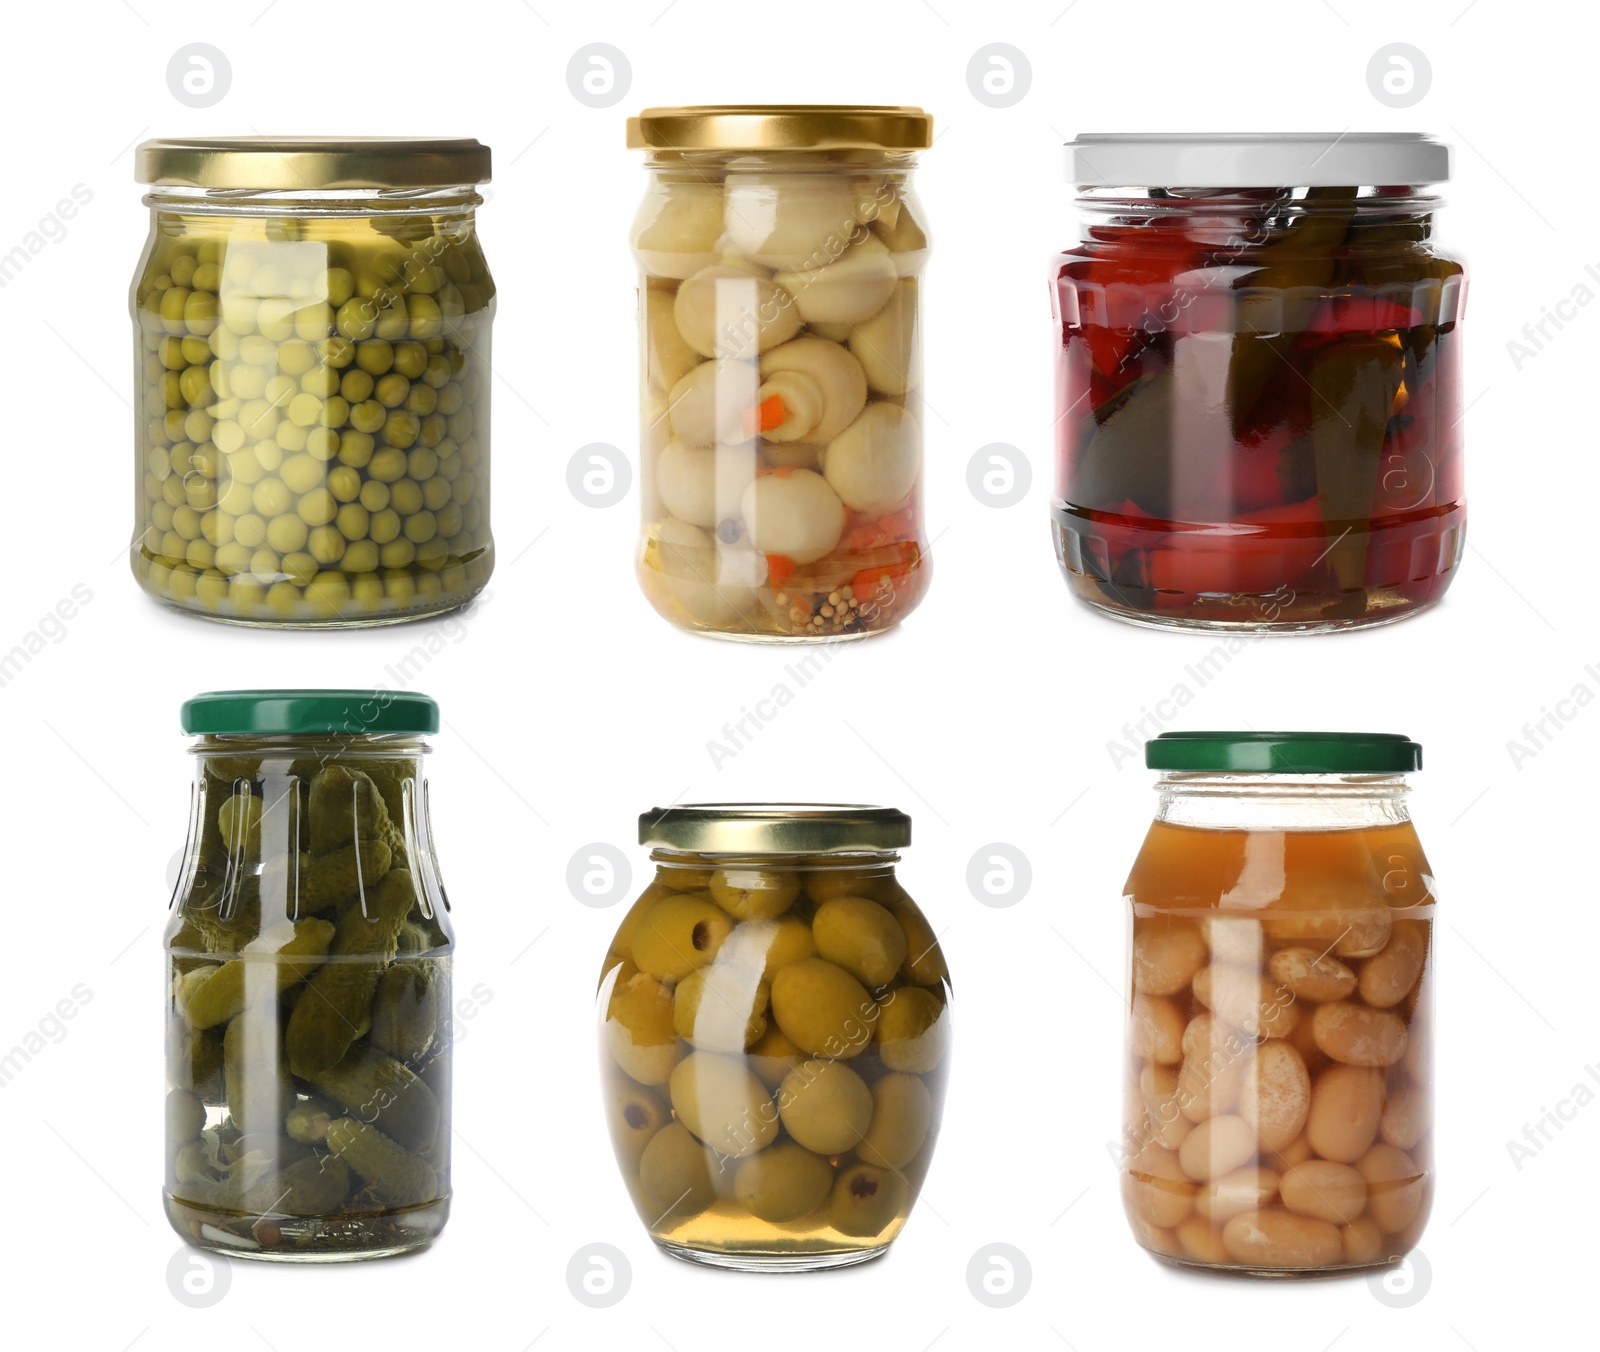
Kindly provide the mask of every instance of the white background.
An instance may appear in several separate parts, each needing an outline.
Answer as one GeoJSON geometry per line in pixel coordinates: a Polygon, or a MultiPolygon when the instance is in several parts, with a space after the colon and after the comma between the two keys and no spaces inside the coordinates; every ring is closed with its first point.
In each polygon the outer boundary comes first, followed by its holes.
{"type": "Polygon", "coordinates": [[[526,1348],[1054,1347],[1509,1348],[1591,1305],[1600,1106],[1587,1106],[1519,1171],[1506,1145],[1600,1064],[1594,1016],[1593,777],[1600,709],[1590,705],[1519,769],[1507,743],[1580,684],[1600,693],[1593,413],[1600,306],[1577,316],[1519,371],[1506,345],[1600,266],[1591,147],[1596,26],[1587,9],[1501,0],[1161,3],[880,0],[827,6],[741,3],[191,3],[105,3],[12,8],[8,16],[6,251],[81,182],[94,198],[1,292],[6,563],[0,651],[20,641],[79,583],[93,594],[64,632],[0,691],[7,737],[6,978],[0,985],[0,1051],[21,1040],[80,982],[93,998],[0,1093],[7,1332],[64,1348],[455,1346],[526,1348]],[[1437,612],[1366,635],[1252,644],[1203,690],[1185,671],[1211,643],[1119,627],[1070,603],[1048,544],[1052,348],[1045,266],[1074,232],[1059,143],[1081,129],[1349,129],[1431,130],[1456,147],[1440,242],[1467,260],[1469,553],[1437,612]],[[168,614],[140,596],[126,567],[131,478],[128,284],[147,229],[129,147],[148,135],[256,133],[474,134],[494,148],[496,176],[481,230],[500,289],[494,426],[496,573],[491,598],[456,620],[357,635],[235,631],[168,614]],[[1109,748],[1181,683],[1196,691],[1175,727],[1323,727],[1406,732],[1426,745],[1414,813],[1440,880],[1438,1198],[1423,1243],[1431,1284],[1408,1309],[1386,1306],[1360,1277],[1281,1285],[1176,1274],[1145,1257],[1125,1230],[1107,1143],[1117,1128],[1125,876],[1153,806],[1149,773],[1109,748]],[[909,102],[932,109],[940,134],[918,176],[937,239],[927,282],[928,506],[936,559],[932,593],[902,632],[848,648],[734,759],[714,768],[707,741],[780,681],[794,656],[680,636],[648,610],[631,576],[636,499],[596,511],[567,491],[567,459],[590,441],[635,450],[634,283],[625,237],[644,174],[623,143],[624,116],[648,104],[739,100],[909,102]],[[431,767],[438,838],[460,938],[457,992],[489,991],[457,1052],[456,1209],[442,1241],[418,1258],[310,1271],[234,1263],[227,1295],[209,1310],[180,1304],[165,1275],[179,1243],[160,1214],[162,876],[182,840],[191,767],[176,717],[189,693],[226,686],[395,684],[385,670],[429,640],[439,650],[418,680],[446,717],[431,767]],[[832,1276],[763,1279],[698,1270],[658,1255],[630,1210],[603,1135],[590,1033],[593,978],[620,910],[585,909],[566,889],[567,860],[588,841],[615,843],[642,869],[635,816],[661,801],[764,798],[890,802],[916,819],[903,877],[942,931],[957,987],[958,1047],[945,1131],[923,1203],[887,1260],[832,1276]],[[996,440],[1022,447],[1033,467],[1030,499],[1007,511],[981,506],[966,489],[967,460],[996,440]],[[632,1261],[632,1289],[610,1310],[586,1309],[567,1290],[567,1262],[591,1241],[617,1245],[632,1261]],[[989,841],[1014,843],[1032,863],[1032,889],[1009,909],[980,906],[965,883],[968,860],[989,841]],[[1389,42],[1414,43],[1432,62],[1428,96],[1398,112],[1368,92],[1367,61],[1389,42]],[[214,108],[188,109],[168,92],[168,58],[193,41],[227,53],[233,85],[214,108]],[[1034,1286],[1013,1308],[990,1310],[968,1293],[968,1261],[995,1241],[1027,1253],[1034,1286]],[[568,92],[568,59],[592,41],[627,53],[632,87],[613,108],[589,109],[568,92]],[[984,107],[967,86],[968,59],[994,41],[1028,55],[1033,87],[1010,109],[984,107]]]}

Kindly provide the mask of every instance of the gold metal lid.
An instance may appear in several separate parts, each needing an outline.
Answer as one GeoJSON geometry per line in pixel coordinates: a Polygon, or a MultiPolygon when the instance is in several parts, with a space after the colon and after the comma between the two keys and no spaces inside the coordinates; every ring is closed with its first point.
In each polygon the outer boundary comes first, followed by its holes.
{"type": "Polygon", "coordinates": [[[274,191],[290,190],[421,188],[482,183],[491,178],[491,150],[473,138],[389,138],[233,137],[147,140],[136,149],[135,181],[153,185],[185,185],[209,189],[274,191]]]}
{"type": "Polygon", "coordinates": [[[858,148],[904,151],[927,149],[932,143],[932,116],[919,107],[850,105],[709,105],[649,108],[627,121],[628,148],[678,151],[828,150],[858,148]]]}
{"type": "Polygon", "coordinates": [[[845,804],[728,804],[689,804],[653,809],[639,816],[639,844],[664,850],[709,854],[757,855],[768,854],[815,854],[894,851],[911,843],[911,818],[896,809],[845,804]]]}

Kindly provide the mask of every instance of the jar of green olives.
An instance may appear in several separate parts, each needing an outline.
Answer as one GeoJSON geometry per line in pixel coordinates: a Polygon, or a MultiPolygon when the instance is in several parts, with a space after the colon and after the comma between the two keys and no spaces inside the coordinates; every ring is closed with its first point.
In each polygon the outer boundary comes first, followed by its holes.
{"type": "Polygon", "coordinates": [[[130,559],[139,584],[158,601],[193,614],[233,623],[308,627],[366,626],[418,618],[460,606],[482,590],[494,565],[489,512],[490,333],[496,292],[476,232],[477,185],[490,177],[490,151],[475,140],[230,138],[149,141],[137,149],[137,177],[149,185],[152,229],[132,287],[136,402],[135,520],[130,559]]]}
{"type": "Polygon", "coordinates": [[[423,738],[438,728],[438,708],[427,696],[373,691],[283,690],[208,692],[183,704],[182,728],[195,737],[196,768],[187,841],[167,925],[165,1206],[169,1220],[186,1242],[232,1256],[283,1261],[340,1261],[390,1255],[425,1247],[442,1231],[449,1209],[452,930],[428,821],[423,738]]]}
{"type": "Polygon", "coordinates": [[[910,819],[896,810],[855,806],[738,804],[655,808],[640,817],[640,843],[651,847],[655,874],[622,920],[603,963],[598,996],[601,1072],[606,1115],[624,1183],[649,1234],[667,1253],[690,1261],[749,1271],[803,1271],[857,1263],[883,1254],[907,1221],[931,1164],[949,1073],[951,1030],[949,974],[934,929],[896,878],[897,851],[910,842],[910,819]]]}
{"type": "Polygon", "coordinates": [[[926,217],[910,186],[917,153],[932,144],[932,117],[916,107],[744,105],[648,109],[628,123],[629,146],[647,151],[650,182],[633,227],[642,333],[642,523],[636,567],[642,588],[659,614],[692,632],[747,641],[794,642],[860,638],[890,628],[916,608],[928,586],[930,561],[924,522],[920,284],[929,251],[926,217]]]}

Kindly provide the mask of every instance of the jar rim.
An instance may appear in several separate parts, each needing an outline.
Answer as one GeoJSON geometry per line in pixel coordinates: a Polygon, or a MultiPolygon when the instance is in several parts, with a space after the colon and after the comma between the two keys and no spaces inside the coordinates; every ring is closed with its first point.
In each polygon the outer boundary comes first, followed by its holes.
{"type": "Polygon", "coordinates": [[[899,151],[928,149],[932,143],[932,115],[917,106],[732,104],[647,108],[627,122],[628,148],[671,151],[704,150],[736,151],[864,149],[899,151]]]}
{"type": "Polygon", "coordinates": [[[642,846],[688,853],[747,855],[793,855],[886,852],[911,844],[911,818],[897,809],[851,804],[704,803],[652,808],[639,817],[639,842],[642,846]]]}
{"type": "Polygon", "coordinates": [[[1235,133],[1082,133],[1066,143],[1068,180],[1081,188],[1106,187],[1227,188],[1419,186],[1449,181],[1450,147],[1424,133],[1345,132],[1235,133]]]}
{"type": "Polygon", "coordinates": [[[351,689],[277,690],[244,690],[204,692],[184,702],[181,709],[181,728],[186,734],[216,736],[240,735],[263,736],[365,736],[387,734],[429,735],[439,732],[439,707],[431,697],[415,692],[351,689]]]}
{"type": "Polygon", "coordinates": [[[135,153],[135,180],[144,184],[256,191],[447,187],[482,183],[491,179],[491,150],[474,138],[345,137],[240,137],[151,139],[140,144],[135,153]]]}

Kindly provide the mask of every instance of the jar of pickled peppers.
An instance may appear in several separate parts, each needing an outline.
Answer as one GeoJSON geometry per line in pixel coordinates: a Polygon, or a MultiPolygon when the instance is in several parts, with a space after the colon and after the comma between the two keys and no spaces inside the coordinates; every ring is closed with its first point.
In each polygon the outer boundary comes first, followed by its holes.
{"type": "Polygon", "coordinates": [[[1147,744],[1147,765],[1161,772],[1158,810],[1126,884],[1132,927],[1121,1180],[1126,1213],[1138,1244],[1162,1259],[1190,1266],[1276,1277],[1395,1263],[1413,1248],[1427,1221],[1433,1193],[1432,1096],[1434,879],[1406,807],[1406,772],[1420,768],[1420,746],[1393,735],[1329,733],[1168,733],[1147,744]]]}
{"type": "Polygon", "coordinates": [[[490,151],[475,140],[250,138],[146,141],[137,151],[138,179],[150,185],[151,233],[131,291],[136,386],[133,571],[144,591],[170,607],[225,622],[307,628],[382,624],[432,615],[461,605],[482,590],[494,565],[489,513],[490,332],[496,292],[476,232],[477,185],[490,178],[490,151]]]}
{"type": "Polygon", "coordinates": [[[167,927],[165,1207],[171,1224],[188,1243],[232,1256],[283,1261],[341,1261],[390,1255],[424,1247],[441,1232],[449,1211],[452,931],[429,824],[424,738],[438,728],[438,708],[427,696],[374,691],[282,690],[203,693],[182,706],[196,761],[187,841],[167,927]]]}
{"type": "Polygon", "coordinates": [[[640,843],[651,848],[656,871],[617,929],[602,966],[597,1003],[602,1087],[607,1121],[626,1187],[649,1234],[666,1252],[689,1261],[749,1271],[804,1271],[863,1262],[883,1253],[908,1221],[932,1160],[949,1073],[951,1030],[949,974],[934,929],[895,877],[898,850],[910,842],[910,820],[895,810],[839,805],[688,805],[648,811],[640,819],[640,843]]]}
{"type": "Polygon", "coordinates": [[[931,144],[932,119],[918,107],[717,106],[649,109],[628,123],[628,145],[646,150],[650,183],[633,228],[642,334],[642,529],[637,564],[641,585],[656,610],[682,629],[757,642],[858,638],[894,626],[920,602],[930,575],[922,493],[921,278],[929,247],[925,215],[910,186],[917,153],[931,144]]]}
{"type": "Polygon", "coordinates": [[[1051,265],[1059,347],[1054,546],[1071,591],[1102,613],[1139,624],[1196,629],[1310,631],[1370,626],[1404,618],[1439,601],[1463,552],[1461,316],[1466,288],[1462,265],[1434,245],[1435,185],[1448,177],[1448,148],[1419,135],[1346,133],[1338,135],[1084,135],[1068,145],[1083,225],[1078,242],[1051,265]]]}

